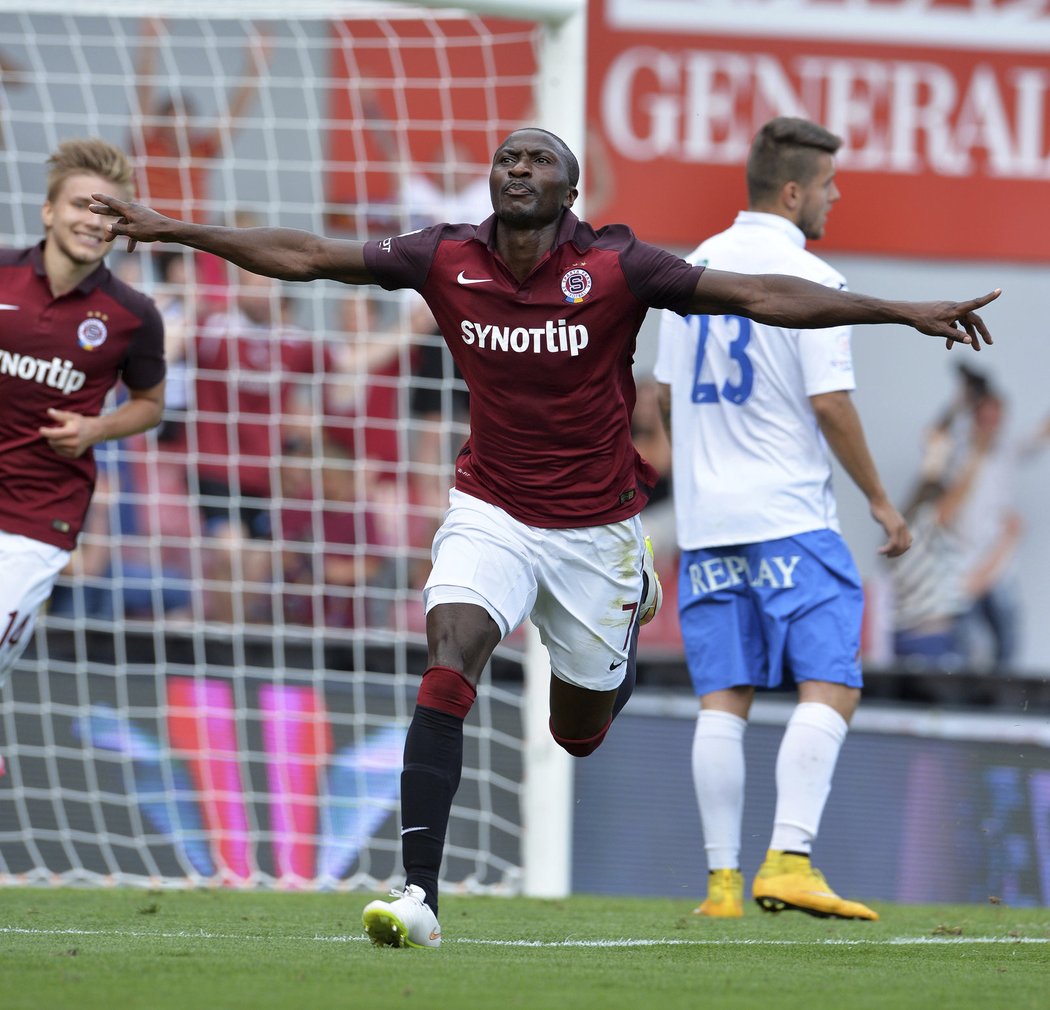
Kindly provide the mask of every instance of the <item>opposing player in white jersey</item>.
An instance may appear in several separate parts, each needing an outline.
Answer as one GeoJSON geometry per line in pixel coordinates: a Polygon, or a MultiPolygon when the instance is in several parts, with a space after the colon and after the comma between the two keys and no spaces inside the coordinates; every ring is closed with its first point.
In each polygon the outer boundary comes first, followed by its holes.
{"type": "MultiPolygon", "coordinates": [[[[786,728],[776,763],[777,801],[769,852],[753,883],[752,896],[769,912],[792,908],[825,917],[877,919],[867,906],[838,897],[809,860],[840,749],[862,690],[859,650],[863,600],[860,578],[838,527],[828,447],[865,496],[887,539],[880,552],[894,557],[907,550],[911,538],[905,521],[886,496],[851,398],[854,383],[849,326],[813,329],[763,324],[735,314],[676,316],[663,312],[655,373],[672,442],[676,524],[681,555],[679,607],[687,663],[701,704],[691,757],[709,870],[707,898],[696,911],[702,915],[732,917],[743,915],[743,879],[739,863],[745,779],[744,732],[756,689],[795,683],[799,700],[786,728]]],[[[700,244],[690,261],[719,270],[793,275],[833,288],[845,288],[844,277],[804,248],[807,239],[821,238],[828,212],[838,197],[834,156],[842,141],[814,122],[784,117],[767,122],[754,139],[747,164],[749,210],[740,213],[730,228],[700,244]]]]}

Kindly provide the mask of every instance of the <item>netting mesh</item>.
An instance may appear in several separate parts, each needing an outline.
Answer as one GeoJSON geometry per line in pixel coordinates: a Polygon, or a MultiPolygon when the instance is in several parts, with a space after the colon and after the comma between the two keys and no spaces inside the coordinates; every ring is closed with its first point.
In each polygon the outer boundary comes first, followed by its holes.
{"type": "MultiPolygon", "coordinates": [[[[0,781],[0,879],[343,887],[376,886],[400,874],[396,814],[401,747],[425,658],[420,588],[428,570],[430,540],[447,500],[455,451],[467,432],[466,393],[424,307],[400,296],[324,283],[283,286],[172,246],[112,253],[110,269],[153,295],[165,316],[169,367],[165,421],[159,430],[98,448],[99,481],[85,532],[28,650],[0,698],[0,747],[8,772],[0,781]]],[[[43,13],[31,2],[22,10],[0,9],[0,226],[0,245],[38,242],[46,157],[60,141],[95,134],[122,146],[134,157],[140,198],[167,213],[210,223],[281,225],[361,238],[400,231],[436,220],[479,220],[488,213],[486,162],[498,139],[530,117],[539,59],[536,24],[432,13],[344,20],[164,17],[43,13]]],[[[467,729],[467,766],[450,828],[444,877],[466,888],[516,889],[521,862],[522,729],[518,640],[502,646],[467,729]]]]}

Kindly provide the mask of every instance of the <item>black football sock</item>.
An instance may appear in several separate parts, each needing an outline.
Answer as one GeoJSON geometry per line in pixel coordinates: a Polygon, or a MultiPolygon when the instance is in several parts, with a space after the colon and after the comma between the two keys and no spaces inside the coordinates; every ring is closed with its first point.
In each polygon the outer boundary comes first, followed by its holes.
{"type": "Polygon", "coordinates": [[[401,784],[402,851],[407,884],[414,884],[425,890],[427,903],[436,915],[438,911],[438,880],[452,800],[460,782],[463,757],[463,720],[456,716],[417,704],[406,739],[401,784]]]}

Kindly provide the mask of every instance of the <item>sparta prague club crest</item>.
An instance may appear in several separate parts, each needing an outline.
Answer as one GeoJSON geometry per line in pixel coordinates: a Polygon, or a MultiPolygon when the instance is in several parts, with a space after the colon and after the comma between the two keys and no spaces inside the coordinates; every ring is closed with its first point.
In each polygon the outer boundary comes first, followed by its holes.
{"type": "Polygon", "coordinates": [[[579,304],[586,298],[592,287],[592,279],[589,273],[581,268],[575,268],[568,271],[563,277],[561,283],[561,289],[567,303],[579,304]]]}
{"type": "Polygon", "coordinates": [[[77,331],[77,337],[80,347],[86,350],[93,351],[103,344],[107,338],[108,334],[106,323],[106,316],[101,314],[89,313],[89,317],[79,324],[77,331]]]}

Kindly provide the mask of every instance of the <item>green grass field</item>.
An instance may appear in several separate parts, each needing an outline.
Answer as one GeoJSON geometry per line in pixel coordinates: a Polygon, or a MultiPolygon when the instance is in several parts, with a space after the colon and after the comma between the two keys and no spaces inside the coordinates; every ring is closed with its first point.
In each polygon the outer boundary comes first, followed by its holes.
{"type": "Polygon", "coordinates": [[[882,1008],[1046,1010],[1050,1005],[1050,909],[1014,909],[1003,906],[875,906],[883,918],[877,923],[824,921],[792,912],[774,916],[750,907],[744,919],[728,922],[699,920],[691,915],[692,901],[579,896],[562,901],[447,896],[440,911],[445,940],[440,950],[376,949],[361,934],[360,912],[370,895],[60,889],[0,889],[0,1006],[5,1010],[206,1010],[210,1008],[473,1008],[546,1010],[764,1008],[808,1010],[882,1008]]]}

